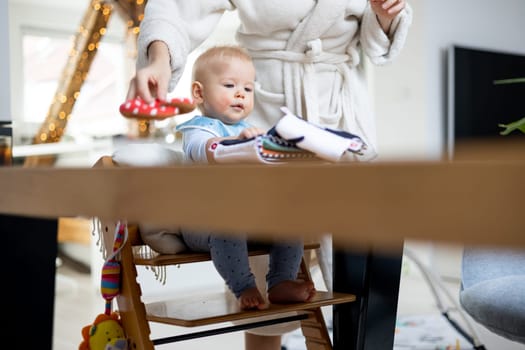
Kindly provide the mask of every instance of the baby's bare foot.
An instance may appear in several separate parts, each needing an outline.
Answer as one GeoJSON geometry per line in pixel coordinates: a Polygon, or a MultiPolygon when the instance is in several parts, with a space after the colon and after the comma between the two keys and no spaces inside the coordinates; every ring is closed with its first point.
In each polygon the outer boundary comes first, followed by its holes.
{"type": "Polygon", "coordinates": [[[257,309],[261,310],[269,308],[267,304],[259,291],[256,287],[252,287],[254,288],[249,288],[243,291],[238,299],[239,300],[240,308],[244,310],[247,309],[257,309]]]}
{"type": "Polygon", "coordinates": [[[275,303],[301,302],[310,301],[314,296],[316,292],[314,285],[312,281],[292,280],[287,280],[280,283],[274,286],[269,290],[268,295],[270,302],[275,303]]]}

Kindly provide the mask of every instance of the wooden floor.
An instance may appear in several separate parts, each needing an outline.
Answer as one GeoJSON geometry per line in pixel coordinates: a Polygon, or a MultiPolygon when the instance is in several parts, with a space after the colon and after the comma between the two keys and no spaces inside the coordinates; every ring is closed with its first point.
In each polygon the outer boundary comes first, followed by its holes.
{"type": "MultiPolygon", "coordinates": [[[[81,329],[94,320],[96,316],[104,311],[104,303],[102,298],[94,287],[89,273],[82,272],[67,264],[64,264],[57,269],[56,288],[53,350],[70,350],[77,349],[81,341],[81,329]]],[[[245,347],[242,332],[227,334],[158,346],[159,350],[198,350],[202,349],[227,350],[241,350],[245,347]]],[[[153,338],[159,338],[183,333],[188,329],[157,324],[151,324],[153,338]]],[[[192,328],[191,331],[196,331],[207,328],[192,328]]]]}
{"type": "Polygon", "coordinates": [[[68,350],[77,349],[82,339],[81,333],[81,329],[90,322],[95,319],[98,313],[102,313],[104,309],[103,299],[98,295],[92,286],[91,278],[90,274],[66,263],[61,265],[57,269],[55,288],[55,310],[53,348],[55,350],[68,350]]]}

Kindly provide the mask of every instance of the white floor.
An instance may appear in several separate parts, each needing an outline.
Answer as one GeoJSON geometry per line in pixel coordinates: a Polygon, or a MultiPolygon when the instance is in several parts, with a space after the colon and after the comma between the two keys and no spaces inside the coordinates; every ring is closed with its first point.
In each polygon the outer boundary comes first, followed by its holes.
{"type": "MultiPolygon", "coordinates": [[[[104,309],[104,302],[93,282],[90,274],[80,273],[64,265],[57,268],[54,335],[54,350],[66,350],[77,349],[81,339],[81,328],[93,321],[97,314],[102,313],[104,309]]],[[[403,317],[417,315],[439,315],[435,298],[416,265],[410,259],[404,258],[398,308],[398,317],[403,317]]],[[[227,334],[158,346],[158,350],[194,350],[201,349],[228,350],[243,349],[243,336],[241,332],[227,334]]],[[[525,345],[515,343],[502,338],[477,325],[472,321],[481,340],[488,350],[525,350],[525,345]]],[[[157,324],[151,324],[152,338],[161,338],[165,336],[179,334],[187,331],[187,329],[170,327],[157,324]]],[[[457,297],[459,285],[457,279],[443,283],[452,296],[457,297]]],[[[456,313],[451,312],[455,319],[460,320],[456,313]]],[[[329,315],[331,310],[328,308],[324,310],[329,315]]],[[[425,350],[423,349],[411,348],[415,350],[425,350]]]]}

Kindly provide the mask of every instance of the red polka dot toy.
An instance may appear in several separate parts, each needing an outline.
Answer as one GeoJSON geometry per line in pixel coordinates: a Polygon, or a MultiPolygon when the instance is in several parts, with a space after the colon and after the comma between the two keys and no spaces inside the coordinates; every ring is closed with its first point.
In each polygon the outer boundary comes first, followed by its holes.
{"type": "Polygon", "coordinates": [[[129,118],[161,120],[181,114],[189,113],[194,110],[196,106],[192,100],[188,98],[174,98],[167,100],[155,99],[152,103],[147,103],[138,97],[129,100],[120,105],[119,112],[125,117],[129,118]]]}

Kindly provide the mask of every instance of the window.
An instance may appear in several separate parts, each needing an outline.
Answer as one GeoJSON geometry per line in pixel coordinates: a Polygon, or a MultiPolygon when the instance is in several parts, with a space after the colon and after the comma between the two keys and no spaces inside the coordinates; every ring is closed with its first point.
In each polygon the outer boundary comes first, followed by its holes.
{"type": "MultiPolygon", "coordinates": [[[[96,56],[92,63],[87,77],[83,84],[67,125],[65,133],[70,136],[103,136],[127,132],[127,121],[118,113],[118,108],[126,93],[125,62],[126,54],[124,45],[106,40],[102,40],[96,56]]],[[[61,78],[74,38],[69,38],[64,34],[50,32],[46,34],[27,33],[23,35],[23,119],[25,123],[37,124],[37,129],[46,117],[61,78]]]]}

